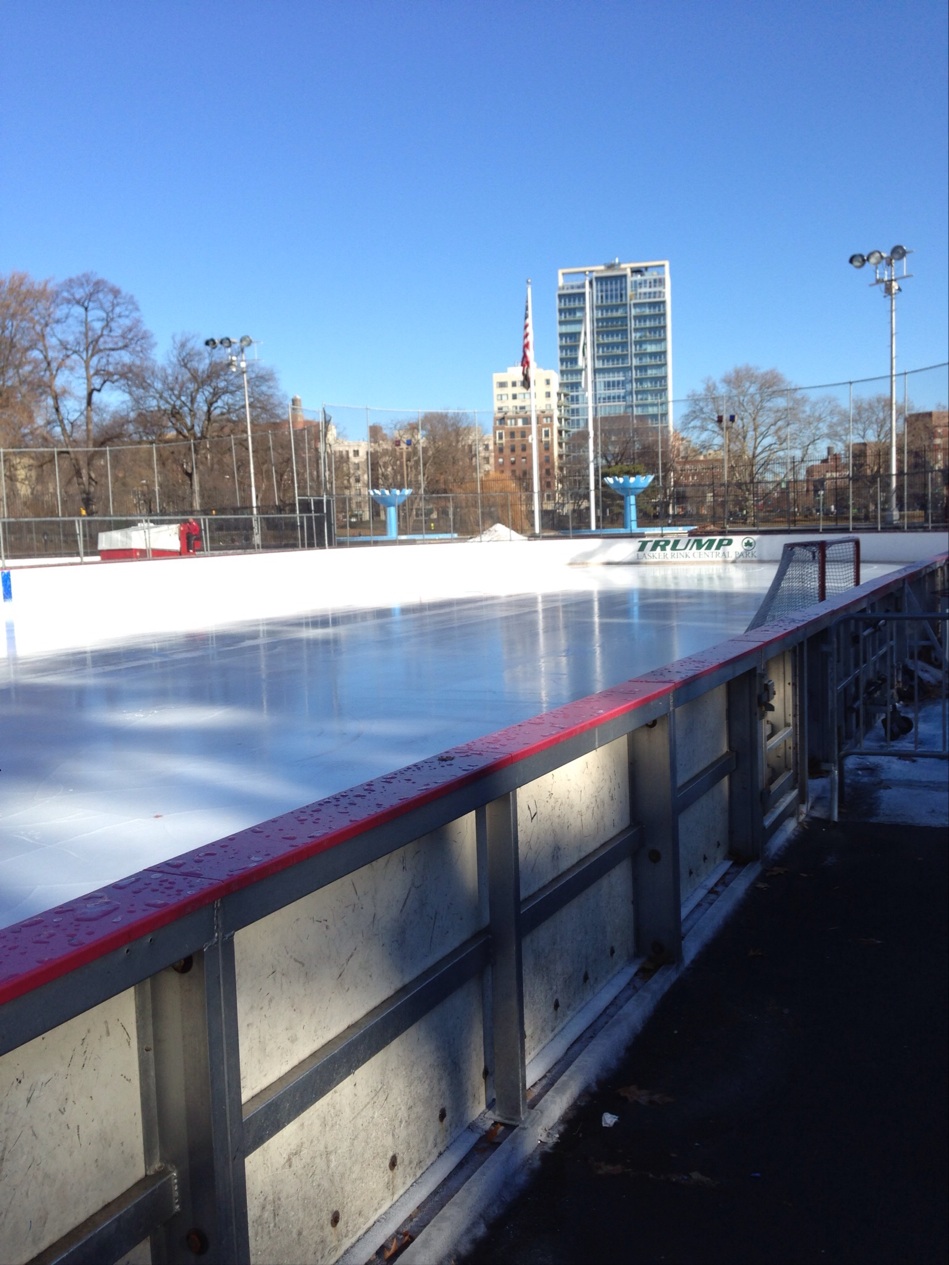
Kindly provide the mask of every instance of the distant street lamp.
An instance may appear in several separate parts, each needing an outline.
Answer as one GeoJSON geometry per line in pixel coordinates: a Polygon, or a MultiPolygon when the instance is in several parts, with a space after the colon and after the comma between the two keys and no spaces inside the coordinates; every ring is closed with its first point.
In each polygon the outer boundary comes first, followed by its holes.
{"type": "Polygon", "coordinates": [[[205,344],[211,351],[221,348],[228,353],[230,370],[242,373],[248,448],[251,502],[253,521],[253,534],[255,548],[259,547],[260,540],[254,468],[253,449],[247,373],[246,350],[254,342],[250,336],[244,335],[238,341],[227,338],[216,339],[212,338],[205,340],[205,344]],[[232,346],[238,350],[231,351],[232,346]]]}
{"type": "Polygon", "coordinates": [[[849,263],[859,270],[868,263],[874,268],[875,280],[870,285],[883,285],[883,294],[890,300],[890,480],[889,501],[886,513],[886,522],[892,526],[899,522],[897,502],[896,386],[896,315],[895,298],[901,289],[896,276],[896,265],[901,262],[904,266],[899,280],[908,279],[911,275],[906,272],[906,257],[911,252],[901,245],[895,245],[887,256],[878,250],[872,250],[867,255],[855,254],[849,258],[849,263]]]}
{"type": "Polygon", "coordinates": [[[727,532],[728,522],[729,476],[728,460],[729,446],[729,432],[736,422],[736,414],[723,415],[719,414],[716,419],[716,423],[723,430],[723,442],[724,446],[723,455],[724,508],[723,519],[723,527],[727,532]]]}

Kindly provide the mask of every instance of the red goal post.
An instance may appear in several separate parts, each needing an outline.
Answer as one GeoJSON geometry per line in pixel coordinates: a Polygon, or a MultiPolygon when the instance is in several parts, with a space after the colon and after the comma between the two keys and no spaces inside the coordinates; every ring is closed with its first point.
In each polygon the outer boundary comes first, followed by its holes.
{"type": "Polygon", "coordinates": [[[860,541],[856,536],[790,542],[785,544],[775,577],[747,631],[848,590],[860,584],[860,541]]]}

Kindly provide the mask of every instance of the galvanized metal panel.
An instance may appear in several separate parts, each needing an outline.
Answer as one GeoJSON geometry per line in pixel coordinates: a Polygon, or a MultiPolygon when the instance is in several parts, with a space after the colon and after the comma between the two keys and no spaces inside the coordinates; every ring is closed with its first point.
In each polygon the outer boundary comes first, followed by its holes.
{"type": "Polygon", "coordinates": [[[471,980],[484,978],[489,964],[489,934],[485,931],[460,949],[455,950],[392,997],[388,999],[244,1105],[243,1120],[243,1155],[247,1156],[263,1145],[454,993],[471,980]]]}
{"type": "Polygon", "coordinates": [[[723,685],[706,693],[676,709],[676,743],[677,785],[681,786],[708,765],[711,759],[723,753],[728,748],[727,702],[727,688],[723,685]]]}
{"type": "Polygon", "coordinates": [[[768,692],[773,694],[770,703],[772,710],[767,712],[764,726],[765,748],[764,763],[765,793],[786,793],[788,780],[793,782],[797,766],[797,746],[795,718],[794,657],[793,652],[785,652],[768,661],[765,670],[768,692]]]}
{"type": "Polygon", "coordinates": [[[634,730],[629,736],[627,750],[629,783],[633,818],[643,827],[643,842],[634,859],[634,891],[637,952],[658,962],[678,962],[681,952],[681,901],[679,875],[679,821],[676,805],[675,785],[677,713],[673,712],[648,726],[634,730]]]}
{"type": "Polygon", "coordinates": [[[136,1183],[126,1192],[32,1260],[29,1265],[102,1265],[106,1262],[114,1262],[118,1265],[152,1265],[151,1243],[147,1237],[155,1225],[172,1217],[177,1207],[177,1189],[176,1174],[163,1170],[147,1176],[136,1183]],[[135,1245],[129,1250],[128,1245],[131,1241],[135,1245]]]}
{"type": "Polygon", "coordinates": [[[27,1261],[98,1211],[144,1175],[134,994],[129,990],[16,1049],[0,1058],[0,1165],[4,1195],[0,1202],[0,1240],[4,1265],[27,1261]]]}
{"type": "Polygon", "coordinates": [[[446,1149],[484,1107],[480,984],[474,979],[247,1159],[247,1178],[252,1260],[260,1262],[306,1262],[310,1265],[329,1265],[446,1149]]]}
{"type": "Polygon", "coordinates": [[[524,1021],[526,1056],[529,1061],[596,993],[618,971],[634,959],[635,935],[631,862],[624,862],[525,938],[522,953],[524,968],[524,1021]]]}
{"type": "Polygon", "coordinates": [[[252,1097],[422,972],[451,949],[471,938],[481,925],[474,814],[469,815],[348,875],[243,929],[235,937],[243,1099],[252,1097]]]}
{"type": "Polygon", "coordinates": [[[735,679],[728,686],[728,742],[737,762],[729,780],[730,854],[743,860],[757,860],[761,854],[764,835],[761,816],[763,751],[762,746],[762,710],[760,702],[761,677],[754,667],[735,679]]]}
{"type": "Polygon", "coordinates": [[[626,741],[625,735],[524,785],[518,792],[518,830],[521,864],[521,895],[527,897],[628,825],[630,820],[626,741]]]}
{"type": "Polygon", "coordinates": [[[729,857],[729,800],[727,779],[723,779],[714,786],[699,800],[679,815],[680,877],[680,896],[683,901],[709,874],[729,857]]]}

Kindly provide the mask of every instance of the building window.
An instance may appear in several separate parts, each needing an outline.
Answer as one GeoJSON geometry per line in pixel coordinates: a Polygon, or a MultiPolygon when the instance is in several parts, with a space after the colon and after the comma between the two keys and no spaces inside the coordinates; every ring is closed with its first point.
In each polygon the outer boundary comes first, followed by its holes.
{"type": "Polygon", "coordinates": [[[497,442],[502,445],[504,441],[504,431],[497,431],[497,442]]]}

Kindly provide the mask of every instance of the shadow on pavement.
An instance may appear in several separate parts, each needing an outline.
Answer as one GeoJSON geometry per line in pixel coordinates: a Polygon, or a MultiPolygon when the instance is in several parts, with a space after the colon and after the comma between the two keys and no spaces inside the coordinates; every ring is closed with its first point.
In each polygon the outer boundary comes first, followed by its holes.
{"type": "Polygon", "coordinates": [[[527,1176],[528,1183],[479,1242],[452,1259],[465,1265],[654,1265],[778,1265],[819,1262],[847,1265],[931,1265],[947,1259],[947,840],[945,828],[811,821],[765,873],[716,939],[678,979],[615,1072],[568,1115],[558,1139],[527,1176]]]}

